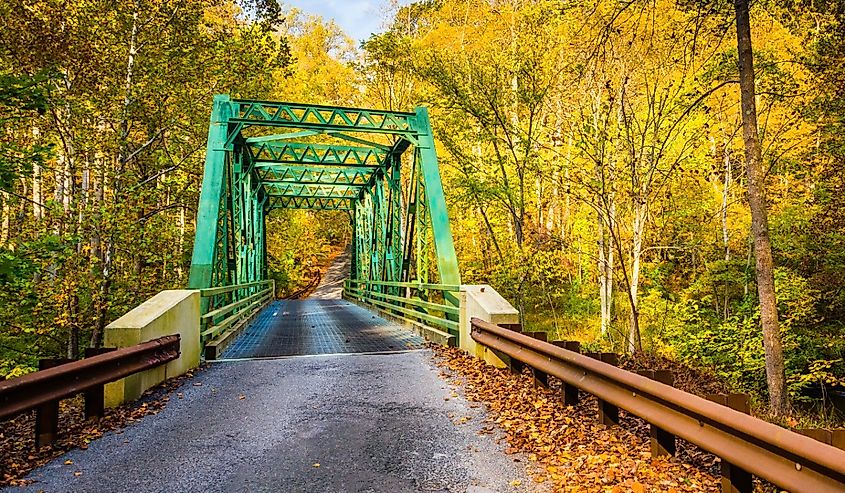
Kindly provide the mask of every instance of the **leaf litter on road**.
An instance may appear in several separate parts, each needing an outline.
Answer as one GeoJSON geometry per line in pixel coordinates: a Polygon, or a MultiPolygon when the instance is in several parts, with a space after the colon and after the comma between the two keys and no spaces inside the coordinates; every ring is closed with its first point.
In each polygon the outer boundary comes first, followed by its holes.
{"type": "Polygon", "coordinates": [[[697,467],[672,458],[651,458],[647,437],[620,427],[607,427],[596,421],[597,407],[595,398],[586,398],[576,407],[565,406],[556,391],[535,386],[532,378],[526,374],[516,376],[507,369],[496,368],[455,348],[432,346],[444,377],[460,387],[468,401],[486,404],[489,412],[483,432],[490,432],[497,426],[503,433],[506,441],[505,454],[525,454],[537,467],[530,470],[535,484],[549,484],[558,492],[613,493],[653,493],[719,492],[719,480],[704,467],[697,467]]]}

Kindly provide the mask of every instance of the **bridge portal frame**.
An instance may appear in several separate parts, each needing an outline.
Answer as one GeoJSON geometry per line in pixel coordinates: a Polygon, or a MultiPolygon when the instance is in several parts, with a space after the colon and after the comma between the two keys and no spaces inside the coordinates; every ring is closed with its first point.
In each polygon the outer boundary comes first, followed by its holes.
{"type": "MultiPolygon", "coordinates": [[[[211,115],[189,283],[189,288],[200,289],[252,283],[267,279],[266,216],[276,208],[349,211],[354,241],[351,278],[364,281],[434,283],[457,285],[461,284],[428,111],[423,106],[408,112],[238,99],[216,94],[211,115]],[[255,127],[273,127],[275,134],[245,135],[243,131],[255,127]],[[430,246],[434,246],[436,273],[429,272],[430,246]]],[[[393,295],[404,295],[399,288],[378,288],[396,291],[393,295]]]]}

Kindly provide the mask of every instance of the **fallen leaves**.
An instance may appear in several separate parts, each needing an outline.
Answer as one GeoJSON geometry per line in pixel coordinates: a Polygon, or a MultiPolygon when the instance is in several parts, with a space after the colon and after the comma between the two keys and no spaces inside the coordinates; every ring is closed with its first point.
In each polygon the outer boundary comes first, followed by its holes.
{"type": "MultiPolygon", "coordinates": [[[[90,442],[99,438],[106,432],[113,431],[120,433],[120,429],[147,416],[159,413],[167,404],[168,396],[181,386],[184,381],[192,377],[195,372],[190,373],[167,381],[162,384],[147,391],[138,401],[115,408],[107,409],[104,417],[98,420],[85,420],[83,411],[84,405],[81,396],[60,401],[60,423],[58,439],[52,446],[43,447],[36,452],[34,448],[34,412],[25,413],[5,422],[0,422],[0,486],[22,486],[29,483],[24,477],[35,468],[41,466],[73,449],[87,449],[90,442]]],[[[69,466],[75,463],[70,459],[65,459],[62,464],[69,466]]],[[[73,471],[74,476],[82,476],[82,471],[73,471]]]]}
{"type": "MultiPolygon", "coordinates": [[[[492,426],[498,426],[507,442],[504,452],[515,460],[523,453],[534,464],[532,476],[533,483],[549,483],[556,492],[630,493],[668,493],[719,492],[719,481],[707,471],[672,458],[651,458],[646,433],[635,427],[633,433],[622,427],[607,427],[596,422],[597,406],[594,398],[588,398],[576,407],[565,407],[556,391],[536,387],[528,375],[513,375],[509,370],[495,368],[454,348],[434,347],[440,365],[446,368],[444,374],[452,384],[459,384],[468,400],[487,403],[490,426],[482,429],[486,432],[492,431],[492,426]]],[[[514,480],[510,484],[517,487],[522,481],[514,480]]]]}

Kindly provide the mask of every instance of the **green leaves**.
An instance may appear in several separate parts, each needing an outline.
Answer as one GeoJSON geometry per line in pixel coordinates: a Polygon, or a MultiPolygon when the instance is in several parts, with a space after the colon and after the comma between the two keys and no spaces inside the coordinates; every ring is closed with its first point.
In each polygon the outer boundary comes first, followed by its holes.
{"type": "Polygon", "coordinates": [[[16,179],[30,174],[35,165],[43,165],[52,152],[52,144],[40,142],[37,136],[24,137],[31,127],[39,125],[38,120],[49,108],[49,95],[50,71],[44,71],[35,76],[17,75],[4,71],[0,67],[0,130],[0,134],[8,137],[0,141],[0,189],[9,190],[16,179]],[[18,138],[8,138],[13,136],[18,138]]]}

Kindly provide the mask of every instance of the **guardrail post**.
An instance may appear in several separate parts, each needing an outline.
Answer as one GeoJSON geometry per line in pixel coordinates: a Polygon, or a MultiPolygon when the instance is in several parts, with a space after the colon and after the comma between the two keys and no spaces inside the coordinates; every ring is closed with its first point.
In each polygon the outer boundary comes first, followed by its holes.
{"type": "MultiPolygon", "coordinates": [[[[721,462],[721,489],[722,493],[753,493],[753,479],[750,473],[722,459],[721,462]]],[[[707,399],[718,403],[745,414],[750,414],[750,407],[749,396],[746,394],[708,394],[707,399]]]]}
{"type": "MultiPolygon", "coordinates": [[[[508,363],[510,370],[514,373],[518,375],[522,373],[524,367],[525,367],[524,363],[520,361],[513,357],[509,357],[508,363]]],[[[506,329],[516,332],[521,332],[521,328],[522,328],[520,324],[500,324],[500,326],[506,329]]]]}
{"type": "MultiPolygon", "coordinates": [[[[36,408],[35,432],[35,446],[36,450],[52,444],[56,441],[58,432],[59,406],[59,400],[54,400],[41,405],[36,408]]],[[[44,370],[74,361],[69,359],[50,358],[39,360],[39,370],[44,370]]]]}
{"type": "MultiPolygon", "coordinates": [[[[100,418],[104,416],[105,402],[104,391],[105,385],[100,385],[89,389],[84,392],[84,415],[85,419],[100,418]]],[[[85,358],[107,353],[116,350],[116,348],[85,348],[85,358]]]]}
{"type": "MultiPolygon", "coordinates": [[[[619,425],[619,411],[618,407],[596,397],[598,405],[598,421],[608,426],[619,425]]],[[[618,356],[614,353],[586,353],[586,356],[593,358],[616,367],[618,364],[618,356]]]]}
{"type": "MultiPolygon", "coordinates": [[[[531,370],[535,386],[540,386],[548,388],[548,375],[547,373],[532,367],[531,370]]],[[[543,331],[530,331],[528,332],[524,332],[522,333],[536,339],[547,343],[547,333],[543,331]]]]}
{"type": "MultiPolygon", "coordinates": [[[[577,406],[579,399],[579,389],[572,385],[566,383],[565,381],[561,380],[561,393],[563,400],[565,406],[577,406]]],[[[576,341],[555,341],[551,342],[556,346],[573,352],[580,353],[580,342],[576,341]]]]}
{"type": "MultiPolygon", "coordinates": [[[[650,433],[650,446],[652,457],[669,456],[673,456],[676,452],[676,436],[659,427],[649,423],[650,433]]],[[[674,376],[670,371],[662,370],[654,371],[650,370],[637,371],[638,374],[667,385],[672,386],[674,382],[674,376]]]]}
{"type": "Polygon", "coordinates": [[[818,428],[811,429],[797,429],[793,431],[809,437],[826,444],[833,446],[842,450],[845,450],[845,429],[834,429],[834,430],[818,428]]]}
{"type": "Polygon", "coordinates": [[[832,430],[831,445],[845,451],[845,429],[838,429],[836,430],[832,430]]]}

